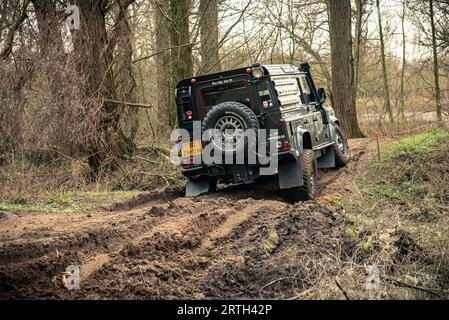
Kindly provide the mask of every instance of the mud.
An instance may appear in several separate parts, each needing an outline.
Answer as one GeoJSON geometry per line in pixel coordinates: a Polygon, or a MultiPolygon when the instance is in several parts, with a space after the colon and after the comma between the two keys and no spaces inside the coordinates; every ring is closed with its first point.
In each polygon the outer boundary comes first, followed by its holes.
{"type": "Polygon", "coordinates": [[[361,168],[357,164],[360,160],[372,155],[372,144],[367,140],[351,141],[354,160],[345,169],[320,173],[320,197],[316,200],[292,205],[267,184],[252,187],[240,186],[221,189],[216,193],[196,198],[183,198],[180,190],[147,193],[108,208],[73,214],[50,214],[22,213],[18,215],[0,215],[0,299],[22,298],[99,299],[188,299],[235,298],[289,298],[313,286],[325,276],[333,277],[338,273],[336,261],[348,259],[357,244],[345,234],[347,223],[342,213],[328,205],[329,199],[355,190],[346,178],[361,168]],[[81,274],[80,290],[66,290],[59,280],[68,265],[79,265],[81,274]]]}

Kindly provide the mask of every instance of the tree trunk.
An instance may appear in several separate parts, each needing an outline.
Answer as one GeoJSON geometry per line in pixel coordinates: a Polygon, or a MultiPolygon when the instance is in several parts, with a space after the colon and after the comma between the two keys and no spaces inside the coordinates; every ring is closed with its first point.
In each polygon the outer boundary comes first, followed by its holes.
{"type": "Polygon", "coordinates": [[[328,0],[329,24],[331,47],[332,77],[333,106],[340,120],[340,125],[348,136],[353,138],[358,137],[364,137],[359,127],[354,96],[354,71],[352,49],[351,20],[351,7],[350,0],[328,0]]]}
{"type": "Polygon", "coordinates": [[[218,72],[221,70],[219,58],[218,37],[218,11],[217,0],[200,0],[199,12],[200,16],[201,47],[200,48],[201,62],[201,67],[198,73],[203,73],[218,72]]]}
{"type": "Polygon", "coordinates": [[[88,160],[93,174],[96,176],[103,167],[114,168],[116,163],[116,157],[120,155],[122,151],[120,147],[122,145],[119,134],[120,105],[109,100],[116,101],[116,96],[113,72],[111,67],[113,62],[111,49],[108,45],[108,40],[105,21],[105,12],[107,1],[99,0],[92,0],[90,1],[80,1],[78,5],[80,9],[81,29],[73,31],[74,43],[74,51],[77,55],[76,68],[82,82],[80,85],[86,101],[94,102],[99,104],[98,125],[97,132],[90,140],[88,148],[89,155],[88,160]]]}
{"type": "MultiPolygon", "coordinates": [[[[132,42],[132,33],[130,23],[128,20],[128,13],[131,0],[119,0],[119,11],[116,21],[115,33],[116,39],[114,42],[116,55],[115,57],[116,65],[114,69],[115,74],[116,90],[117,96],[119,101],[135,103],[137,98],[136,91],[136,82],[134,78],[134,70],[132,62],[133,49],[132,42]]],[[[128,152],[131,152],[135,150],[134,140],[139,126],[138,115],[139,108],[134,108],[123,104],[121,105],[122,111],[119,132],[122,140],[127,144],[122,147],[128,152]]]]}
{"type": "MultiPolygon", "coordinates": [[[[171,46],[174,48],[171,51],[171,58],[172,68],[171,72],[173,81],[171,87],[174,88],[178,82],[182,79],[193,76],[192,47],[190,41],[189,20],[191,0],[170,0],[170,27],[169,29],[171,46]]],[[[176,111],[174,103],[170,108],[168,125],[172,128],[176,125],[176,111]]]]}
{"type": "Polygon", "coordinates": [[[155,55],[156,68],[157,100],[157,112],[163,121],[157,123],[158,131],[166,129],[168,123],[170,123],[171,115],[173,106],[175,103],[173,96],[172,82],[171,77],[170,51],[168,49],[170,46],[169,22],[166,17],[169,11],[169,4],[166,0],[161,2],[155,2],[154,14],[155,28],[155,51],[160,53],[155,55]]]}
{"type": "Polygon", "coordinates": [[[434,16],[434,0],[429,0],[430,9],[431,29],[432,39],[433,61],[434,76],[435,88],[435,101],[437,121],[439,122],[439,126],[442,126],[442,117],[441,94],[439,80],[438,54],[437,50],[436,35],[434,16]]]}
{"type": "MultiPolygon", "coordinates": [[[[37,22],[39,33],[38,43],[42,57],[43,67],[45,71],[50,94],[51,102],[54,106],[52,116],[59,125],[54,127],[54,131],[50,133],[52,140],[48,142],[55,145],[68,140],[65,134],[66,130],[63,124],[63,121],[67,106],[65,103],[67,97],[61,94],[64,90],[63,86],[67,85],[64,81],[64,74],[66,62],[66,56],[64,52],[64,46],[61,32],[62,20],[62,16],[57,10],[54,0],[32,0],[37,22]]],[[[64,151],[70,154],[72,146],[69,142],[64,151]]]]}
{"type": "Polygon", "coordinates": [[[381,50],[381,54],[382,72],[383,80],[384,102],[384,108],[388,114],[390,124],[394,122],[393,114],[391,108],[390,95],[389,90],[388,77],[386,65],[385,48],[383,32],[379,0],[376,0],[377,14],[378,16],[379,34],[381,50]]]}

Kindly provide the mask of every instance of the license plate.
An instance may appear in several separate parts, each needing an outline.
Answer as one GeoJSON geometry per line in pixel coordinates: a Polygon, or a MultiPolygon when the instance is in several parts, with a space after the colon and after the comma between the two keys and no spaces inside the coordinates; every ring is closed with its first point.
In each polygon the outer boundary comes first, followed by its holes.
{"type": "Polygon", "coordinates": [[[201,155],[203,150],[202,141],[200,140],[194,140],[196,141],[185,142],[183,143],[181,151],[181,157],[185,158],[188,157],[193,157],[199,155],[201,155]]]}

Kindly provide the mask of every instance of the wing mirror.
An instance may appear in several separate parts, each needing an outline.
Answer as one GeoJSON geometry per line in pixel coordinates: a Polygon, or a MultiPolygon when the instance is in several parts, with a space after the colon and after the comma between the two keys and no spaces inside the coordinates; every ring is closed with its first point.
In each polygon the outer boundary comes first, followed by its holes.
{"type": "Polygon", "coordinates": [[[325,88],[319,88],[318,91],[318,95],[320,103],[324,103],[325,102],[327,98],[326,93],[324,89],[325,88]]]}

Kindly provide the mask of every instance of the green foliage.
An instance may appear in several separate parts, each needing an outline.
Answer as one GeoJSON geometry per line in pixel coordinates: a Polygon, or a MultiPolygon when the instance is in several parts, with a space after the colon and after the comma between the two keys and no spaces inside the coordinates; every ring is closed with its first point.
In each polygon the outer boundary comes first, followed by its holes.
{"type": "Polygon", "coordinates": [[[372,250],[374,246],[373,245],[373,238],[372,236],[368,236],[366,240],[360,243],[359,242],[359,247],[364,250],[366,251],[370,251],[372,250]]]}
{"type": "Polygon", "coordinates": [[[345,231],[346,233],[347,234],[354,237],[358,237],[359,233],[359,231],[355,225],[349,225],[346,229],[345,231]]]}
{"type": "Polygon", "coordinates": [[[14,198],[13,203],[13,204],[18,205],[25,205],[27,202],[26,197],[24,195],[20,194],[19,194],[14,198]]]}
{"type": "Polygon", "coordinates": [[[333,198],[330,202],[332,202],[330,203],[336,206],[341,206],[342,204],[342,199],[338,197],[333,198]]]}
{"type": "Polygon", "coordinates": [[[63,192],[60,193],[49,197],[47,203],[48,206],[52,207],[56,207],[60,206],[69,205],[73,203],[73,201],[69,198],[67,193],[63,192]]]}
{"type": "Polygon", "coordinates": [[[382,162],[387,165],[392,160],[411,159],[415,159],[416,157],[427,156],[428,154],[438,150],[445,145],[447,147],[449,139],[449,130],[437,129],[420,134],[408,136],[388,146],[384,153],[382,162]]]}
{"type": "Polygon", "coordinates": [[[89,192],[77,191],[71,192],[62,192],[51,195],[44,199],[36,199],[32,205],[25,202],[21,203],[11,202],[0,202],[0,211],[18,211],[41,212],[47,213],[56,212],[67,213],[76,212],[80,212],[102,206],[106,206],[130,197],[138,195],[141,191],[113,191],[107,192],[93,191],[89,192]]]}

